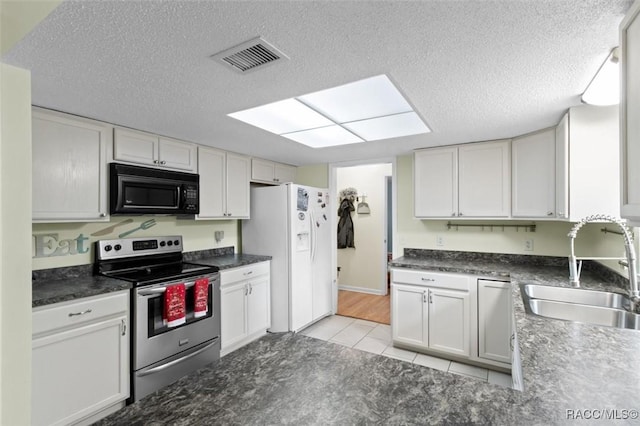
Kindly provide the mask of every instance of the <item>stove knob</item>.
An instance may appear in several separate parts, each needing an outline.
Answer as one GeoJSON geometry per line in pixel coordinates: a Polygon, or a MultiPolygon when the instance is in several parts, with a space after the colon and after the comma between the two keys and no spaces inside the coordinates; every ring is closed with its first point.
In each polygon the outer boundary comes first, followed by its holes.
{"type": "Polygon", "coordinates": [[[174,240],[174,245],[179,246],[177,245],[181,245],[180,244],[179,240],[174,240]]]}
{"type": "Polygon", "coordinates": [[[168,247],[169,246],[172,246],[173,244],[173,243],[171,240],[167,242],[168,247]]]}
{"type": "Polygon", "coordinates": [[[118,251],[123,247],[119,244],[116,244],[114,247],[115,250],[118,251]]]}
{"type": "Polygon", "coordinates": [[[106,245],[104,248],[105,251],[108,252],[112,250],[112,246],[110,245],[106,245]]]}
{"type": "Polygon", "coordinates": [[[160,244],[161,247],[164,247],[166,245],[165,241],[161,241],[160,244]]]}

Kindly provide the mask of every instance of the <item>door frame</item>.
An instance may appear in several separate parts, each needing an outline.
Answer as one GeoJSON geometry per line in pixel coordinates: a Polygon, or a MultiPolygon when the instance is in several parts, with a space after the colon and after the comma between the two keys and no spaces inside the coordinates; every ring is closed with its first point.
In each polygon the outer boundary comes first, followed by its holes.
{"type": "MultiPolygon", "coordinates": [[[[368,160],[356,160],[334,163],[330,163],[328,172],[329,176],[329,188],[330,206],[333,206],[335,214],[330,214],[330,226],[335,230],[338,224],[337,210],[338,206],[337,187],[337,169],[342,168],[368,165],[383,164],[391,164],[392,196],[392,200],[386,200],[386,183],[384,190],[385,196],[385,200],[392,203],[392,232],[393,252],[396,253],[397,238],[394,237],[397,235],[397,170],[396,157],[384,157],[368,160]]],[[[337,313],[338,309],[337,242],[337,233],[333,231],[331,239],[332,297],[333,313],[337,313]]],[[[386,275],[387,269],[387,244],[385,239],[384,243],[383,258],[380,259],[383,279],[379,284],[380,294],[385,296],[387,293],[386,275]]],[[[385,206],[385,219],[383,222],[385,237],[387,234],[387,215],[385,206]]]]}

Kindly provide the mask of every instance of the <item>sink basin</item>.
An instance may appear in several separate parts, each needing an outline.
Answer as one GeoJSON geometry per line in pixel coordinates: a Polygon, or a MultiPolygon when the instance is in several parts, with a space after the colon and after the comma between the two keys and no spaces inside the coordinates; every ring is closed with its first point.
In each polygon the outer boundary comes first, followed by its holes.
{"type": "Polygon", "coordinates": [[[629,306],[629,299],[624,295],[615,293],[574,288],[555,287],[529,284],[524,286],[524,292],[529,298],[536,299],[542,299],[552,301],[603,307],[610,308],[618,308],[623,309],[629,306]]]}
{"type": "Polygon", "coordinates": [[[550,318],[627,329],[640,330],[640,315],[628,311],[623,308],[630,305],[627,296],[615,293],[594,291],[590,290],[533,285],[522,285],[521,290],[526,311],[536,315],[550,318]]]}

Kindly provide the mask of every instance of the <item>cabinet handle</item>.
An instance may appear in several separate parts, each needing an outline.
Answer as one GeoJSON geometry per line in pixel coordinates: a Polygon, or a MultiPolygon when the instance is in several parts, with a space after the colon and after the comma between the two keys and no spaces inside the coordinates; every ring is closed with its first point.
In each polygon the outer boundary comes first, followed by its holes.
{"type": "Polygon", "coordinates": [[[158,160],[154,160],[153,163],[155,164],[159,164],[159,161],[158,160]]]}
{"type": "Polygon", "coordinates": [[[166,161],[162,160],[164,161],[160,161],[161,166],[162,165],[165,165],[166,163],[166,161]]]}
{"type": "Polygon", "coordinates": [[[436,280],[434,279],[422,277],[421,280],[427,282],[435,282],[436,280]]]}
{"type": "Polygon", "coordinates": [[[252,294],[252,284],[249,284],[249,294],[252,294]]]}
{"type": "Polygon", "coordinates": [[[102,217],[106,217],[106,214],[104,213],[100,213],[99,216],[102,217]]]}
{"type": "Polygon", "coordinates": [[[121,335],[124,336],[126,335],[126,322],[123,318],[123,320],[121,320],[121,335]]]}
{"type": "Polygon", "coordinates": [[[253,272],[254,271],[249,271],[242,274],[246,276],[247,276],[252,274],[253,272]]]}
{"type": "Polygon", "coordinates": [[[454,212],[450,215],[453,217],[457,216],[456,215],[456,213],[454,212]]]}
{"type": "Polygon", "coordinates": [[[431,304],[433,303],[432,298],[432,294],[433,293],[429,292],[429,303],[431,304]]]}
{"type": "Polygon", "coordinates": [[[248,287],[249,286],[245,285],[244,295],[247,296],[248,294],[248,287]]]}
{"type": "Polygon", "coordinates": [[[458,213],[459,216],[463,216],[463,213],[461,212],[458,213]]]}
{"type": "Polygon", "coordinates": [[[427,302],[426,297],[426,292],[423,292],[423,303],[426,303],[427,302]]]}
{"type": "Polygon", "coordinates": [[[69,313],[68,315],[69,317],[78,316],[84,315],[92,312],[92,309],[88,309],[86,310],[81,312],[69,313]]]}
{"type": "Polygon", "coordinates": [[[547,216],[553,216],[553,212],[549,211],[548,213],[547,211],[547,216]]]}

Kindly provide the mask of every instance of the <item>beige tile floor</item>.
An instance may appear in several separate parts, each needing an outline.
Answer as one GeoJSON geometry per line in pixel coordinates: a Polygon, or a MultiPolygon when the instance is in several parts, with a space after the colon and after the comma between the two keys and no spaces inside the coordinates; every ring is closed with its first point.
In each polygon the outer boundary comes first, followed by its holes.
{"type": "Polygon", "coordinates": [[[506,387],[512,387],[512,380],[510,375],[435,357],[411,351],[393,347],[391,340],[391,330],[390,326],[369,321],[336,315],[325,318],[300,332],[303,335],[341,345],[397,359],[419,365],[480,380],[489,383],[506,387]]]}

